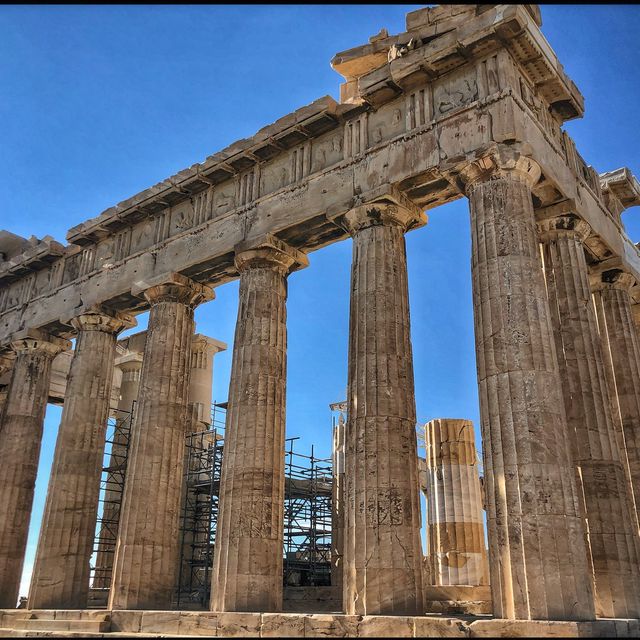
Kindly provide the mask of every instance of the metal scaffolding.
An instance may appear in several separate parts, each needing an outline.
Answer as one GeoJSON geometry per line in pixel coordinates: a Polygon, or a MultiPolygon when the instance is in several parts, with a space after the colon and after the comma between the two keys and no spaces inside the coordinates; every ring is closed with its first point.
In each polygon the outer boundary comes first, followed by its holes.
{"type": "Polygon", "coordinates": [[[290,438],[285,458],[286,462],[285,466],[284,551],[284,586],[331,586],[331,535],[332,513],[331,509],[333,472],[331,459],[318,458],[314,454],[313,444],[309,456],[294,451],[294,442],[300,438],[290,438]]]}
{"type": "MultiPolygon", "coordinates": [[[[174,602],[177,609],[209,609],[210,588],[218,510],[220,479],[224,447],[224,432],[227,403],[213,403],[210,428],[185,435],[185,466],[180,533],[180,553],[179,572],[174,602]]],[[[309,456],[293,450],[298,437],[286,440],[283,566],[283,586],[331,586],[331,541],[333,468],[332,459],[315,457],[313,445],[309,456]]],[[[133,410],[130,412],[116,411],[117,417],[109,420],[100,495],[100,502],[91,569],[91,582],[95,606],[104,606],[104,598],[109,591],[124,487],[133,410]]]]}
{"type": "MultiPolygon", "coordinates": [[[[179,587],[176,600],[177,608],[208,608],[218,510],[218,497],[224,445],[224,417],[226,402],[213,405],[212,426],[210,430],[188,434],[186,444],[185,498],[181,526],[181,549],[179,587]]],[[[283,586],[329,586],[331,582],[331,524],[332,460],[315,457],[313,447],[309,456],[294,451],[294,442],[300,438],[288,438],[285,459],[285,483],[283,573],[283,586]]]]}
{"type": "Polygon", "coordinates": [[[93,589],[99,589],[108,592],[111,582],[112,570],[117,538],[121,506],[124,489],[131,427],[135,405],[135,401],[130,412],[116,409],[111,410],[112,417],[108,418],[105,444],[104,465],[102,469],[96,530],[90,568],[90,583],[93,589]]]}
{"type": "Polygon", "coordinates": [[[212,408],[210,429],[191,433],[186,436],[186,445],[183,506],[181,524],[181,546],[176,604],[177,608],[208,608],[215,536],[218,512],[218,501],[227,403],[213,403],[212,408]]]}

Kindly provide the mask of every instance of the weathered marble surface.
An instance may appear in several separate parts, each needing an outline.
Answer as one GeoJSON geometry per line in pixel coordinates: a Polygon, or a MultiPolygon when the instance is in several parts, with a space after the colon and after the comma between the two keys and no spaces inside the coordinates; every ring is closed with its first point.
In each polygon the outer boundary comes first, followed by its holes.
{"type": "Polygon", "coordinates": [[[595,581],[596,612],[599,617],[638,617],[640,613],[640,566],[637,558],[640,545],[634,511],[634,504],[627,477],[625,448],[616,436],[612,405],[607,384],[602,343],[594,308],[583,244],[590,231],[589,226],[574,214],[543,219],[538,225],[543,246],[546,280],[559,364],[561,384],[567,418],[571,454],[575,470],[576,484],[583,506],[586,520],[587,542],[592,561],[595,581]]]}
{"type": "Polygon", "coordinates": [[[570,454],[567,423],[561,393],[557,358],[534,218],[531,188],[540,178],[540,167],[512,147],[498,149],[496,153],[470,165],[464,177],[470,203],[472,238],[472,275],[477,361],[484,460],[491,585],[495,616],[514,619],[587,620],[594,618],[592,578],[588,563],[583,521],[570,454]]]}
{"type": "Polygon", "coordinates": [[[11,343],[16,356],[0,425],[0,607],[16,607],[26,545],[40,452],[52,359],[61,351],[71,346],[68,341],[37,332],[27,332],[23,337],[11,343]]]}
{"type": "Polygon", "coordinates": [[[160,609],[169,607],[177,576],[179,535],[179,513],[182,494],[185,436],[188,425],[188,397],[191,342],[194,332],[193,309],[200,303],[213,298],[213,291],[175,274],[167,281],[140,283],[139,288],[151,306],[136,410],[133,423],[127,470],[109,604],[113,609],[160,609]]]}
{"type": "Polygon", "coordinates": [[[415,617],[407,616],[368,616],[332,614],[232,613],[177,611],[110,610],[106,611],[54,611],[0,610],[0,633],[5,637],[22,637],[35,634],[51,637],[70,637],[74,633],[81,637],[89,633],[96,637],[196,637],[200,636],[221,637],[410,637],[476,638],[485,637],[550,637],[634,638],[640,634],[640,621],[624,619],[583,622],[496,619],[470,616],[463,617],[432,615],[415,617]]]}
{"type": "Polygon", "coordinates": [[[284,534],[285,422],[287,336],[286,319],[287,277],[291,270],[308,265],[306,256],[269,236],[255,245],[237,248],[236,261],[240,275],[238,318],[236,327],[220,488],[220,508],[217,527],[210,607],[215,611],[280,611],[282,607],[283,538],[284,534]]]}
{"type": "Polygon", "coordinates": [[[348,416],[345,431],[343,597],[345,613],[409,615],[423,611],[423,588],[419,493],[415,424],[416,420],[405,242],[404,232],[427,222],[421,210],[391,191],[349,212],[342,221],[353,237],[349,341],[348,388],[348,416]]]}
{"type": "Polygon", "coordinates": [[[89,588],[90,558],[93,550],[107,423],[110,407],[117,334],[124,329],[134,326],[135,320],[99,310],[81,315],[71,320],[78,333],[66,391],[66,398],[59,429],[29,594],[29,607],[35,609],[81,609],[86,607],[89,588]]]}
{"type": "Polygon", "coordinates": [[[473,423],[468,420],[447,418],[433,420],[425,425],[426,460],[427,536],[429,546],[428,554],[431,564],[430,577],[432,585],[488,585],[488,562],[484,539],[483,508],[473,423]]]}

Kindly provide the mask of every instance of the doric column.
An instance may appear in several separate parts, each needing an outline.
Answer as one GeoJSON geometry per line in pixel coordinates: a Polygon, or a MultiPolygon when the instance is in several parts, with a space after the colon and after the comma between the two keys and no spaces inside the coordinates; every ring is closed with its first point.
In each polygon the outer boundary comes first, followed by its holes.
{"type": "Polygon", "coordinates": [[[629,472],[636,509],[640,508],[640,340],[633,320],[632,303],[629,291],[635,282],[634,278],[619,267],[605,270],[599,270],[592,276],[592,286],[600,331],[612,387],[611,391],[622,429],[621,439],[626,450],[629,472]]]}
{"type": "MultiPolygon", "coordinates": [[[[99,542],[96,558],[95,572],[92,587],[98,589],[105,589],[110,586],[119,517],[120,513],[122,495],[117,486],[107,486],[105,491],[102,518],[103,523],[100,529],[98,538],[99,542]]],[[[141,353],[132,352],[116,358],[115,367],[121,371],[121,380],[119,392],[119,397],[115,419],[118,424],[124,421],[129,423],[129,432],[132,418],[131,413],[134,409],[138,393],[143,357],[141,353]]],[[[108,465],[113,475],[120,478],[125,477],[126,470],[114,468],[121,465],[127,454],[128,438],[121,429],[117,429],[114,435],[108,465]]]]}
{"type": "Polygon", "coordinates": [[[135,320],[103,309],[95,309],[79,315],[70,322],[78,333],[67,384],[64,406],[60,423],[29,595],[29,609],[86,609],[89,589],[90,558],[93,550],[107,422],[109,416],[116,342],[118,332],[135,325],[135,320]]]}
{"type": "Polygon", "coordinates": [[[220,506],[216,535],[212,584],[211,607],[213,611],[280,611],[282,606],[285,422],[286,369],[287,343],[286,320],[287,276],[290,270],[308,265],[306,256],[273,237],[268,236],[258,243],[236,247],[236,266],[240,274],[239,305],[234,344],[220,488],[220,506]]]}
{"type": "Polygon", "coordinates": [[[569,448],[567,424],[561,394],[559,372],[534,216],[531,190],[540,175],[540,168],[529,159],[505,148],[468,165],[462,175],[470,202],[472,239],[472,275],[476,345],[484,463],[492,597],[495,617],[514,619],[584,620],[594,619],[593,591],[583,525],[569,448]]]}
{"type": "Polygon", "coordinates": [[[191,431],[199,431],[207,428],[211,421],[211,410],[213,375],[213,363],[215,355],[221,351],[226,350],[227,345],[222,342],[201,334],[195,334],[192,343],[192,352],[189,397],[189,402],[194,423],[191,431]]]}
{"type": "Polygon", "coordinates": [[[116,358],[115,365],[122,373],[117,410],[127,412],[132,412],[138,397],[143,358],[143,353],[131,352],[116,358]]]}
{"type": "Polygon", "coordinates": [[[0,424],[0,608],[13,608],[17,606],[18,594],[27,540],[43,431],[43,424],[48,395],[52,359],[61,351],[70,347],[70,342],[38,331],[29,331],[17,337],[11,345],[16,354],[5,407],[0,424]]]}
{"type": "Polygon", "coordinates": [[[427,478],[428,532],[429,556],[433,565],[433,585],[488,585],[488,564],[484,538],[483,512],[473,424],[470,420],[454,419],[435,419],[426,424],[425,431],[427,478]]]}
{"type": "Polygon", "coordinates": [[[151,306],[137,403],[132,426],[124,495],[121,511],[109,604],[111,609],[169,609],[176,580],[179,557],[179,513],[183,482],[184,450],[185,433],[189,430],[188,397],[191,344],[194,331],[194,309],[199,303],[213,298],[213,291],[179,274],[174,274],[157,282],[141,283],[133,289],[134,295],[142,293],[151,306]]]}
{"type": "Polygon", "coordinates": [[[400,194],[390,192],[355,208],[346,214],[342,223],[353,237],[349,342],[347,423],[345,433],[345,517],[343,575],[343,603],[346,614],[422,615],[424,608],[414,385],[405,241],[404,232],[427,222],[424,213],[400,194]]]}
{"type": "Polygon", "coordinates": [[[344,415],[341,411],[333,430],[332,463],[333,475],[331,509],[331,584],[339,601],[342,601],[343,569],[344,541],[344,488],[345,420],[344,415]]]}
{"type": "Polygon", "coordinates": [[[566,414],[577,489],[582,492],[590,552],[594,571],[597,615],[601,617],[634,618],[640,614],[640,579],[637,553],[638,535],[633,515],[634,509],[627,479],[624,459],[616,435],[605,371],[603,351],[593,304],[583,243],[590,233],[590,226],[575,215],[569,214],[540,220],[538,227],[543,247],[544,265],[566,414]]]}

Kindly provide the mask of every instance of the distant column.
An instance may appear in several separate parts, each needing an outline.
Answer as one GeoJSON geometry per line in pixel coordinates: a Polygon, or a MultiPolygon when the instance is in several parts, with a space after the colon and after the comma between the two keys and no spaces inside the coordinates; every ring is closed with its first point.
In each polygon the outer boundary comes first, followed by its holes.
{"type": "Polygon", "coordinates": [[[192,352],[189,395],[189,399],[194,423],[192,430],[197,431],[206,429],[211,422],[211,411],[213,376],[213,364],[215,355],[221,351],[226,350],[227,345],[220,341],[201,334],[195,334],[192,343],[192,352]]]}
{"type": "Polygon", "coordinates": [[[70,321],[78,333],[66,389],[64,406],[56,446],[32,577],[28,607],[34,609],[82,609],[87,607],[89,584],[90,559],[93,550],[107,422],[110,410],[116,337],[119,332],[134,325],[135,321],[129,317],[99,309],[82,314],[70,321]]]}
{"type": "Polygon", "coordinates": [[[341,412],[333,431],[332,465],[333,471],[332,496],[331,559],[331,584],[339,601],[342,602],[344,541],[344,454],[345,422],[343,413],[341,412]]]}
{"type": "Polygon", "coordinates": [[[169,609],[177,577],[179,533],[179,512],[182,493],[185,435],[189,428],[188,397],[191,344],[194,331],[194,308],[202,302],[213,298],[213,291],[177,273],[156,283],[142,283],[134,289],[134,294],[143,293],[151,307],[137,404],[131,431],[131,439],[109,605],[110,609],[169,609]]]}
{"type": "Polygon", "coordinates": [[[43,425],[48,395],[52,360],[60,351],[70,348],[71,342],[37,331],[30,331],[14,341],[11,346],[16,353],[6,404],[0,423],[0,608],[16,608],[26,546],[43,431],[43,425]]]}
{"type": "Polygon", "coordinates": [[[305,255],[270,235],[255,244],[239,246],[236,250],[236,266],[240,274],[239,305],[234,343],[220,488],[220,506],[216,535],[212,584],[211,607],[213,611],[279,611],[282,607],[284,502],[285,408],[287,345],[286,315],[287,277],[292,269],[306,266],[308,262],[305,255]]]}
{"type": "Polygon", "coordinates": [[[594,619],[593,587],[570,449],[556,352],[536,230],[531,189],[540,176],[540,167],[514,149],[499,147],[491,154],[468,165],[462,175],[470,202],[472,241],[472,274],[476,346],[484,462],[492,601],[496,617],[511,619],[587,620],[594,619]]]}
{"type": "Polygon", "coordinates": [[[424,604],[415,404],[406,254],[404,233],[410,228],[424,224],[427,218],[418,207],[395,192],[358,207],[346,214],[343,224],[353,238],[351,286],[348,376],[348,414],[345,435],[345,508],[343,598],[345,613],[364,615],[420,615],[424,613],[424,604]]]}
{"type": "Polygon", "coordinates": [[[429,555],[432,565],[432,579],[434,585],[488,585],[488,564],[484,539],[483,510],[473,424],[470,420],[454,419],[437,419],[429,422],[425,427],[427,480],[428,530],[429,555]]]}
{"type": "Polygon", "coordinates": [[[640,339],[634,323],[629,290],[635,283],[634,277],[619,268],[613,268],[594,275],[592,282],[595,303],[606,360],[609,368],[614,399],[614,408],[618,410],[622,428],[622,438],[626,452],[630,476],[636,509],[640,509],[640,339]]]}

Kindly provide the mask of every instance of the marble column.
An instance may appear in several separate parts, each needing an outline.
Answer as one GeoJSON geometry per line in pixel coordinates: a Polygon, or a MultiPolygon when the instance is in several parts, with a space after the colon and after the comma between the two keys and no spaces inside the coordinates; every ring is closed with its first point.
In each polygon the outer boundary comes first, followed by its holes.
{"type": "Polygon", "coordinates": [[[333,475],[331,507],[332,509],[331,518],[331,584],[338,600],[342,601],[344,541],[344,459],[345,418],[343,413],[341,412],[333,429],[332,463],[333,475]]]}
{"type": "Polygon", "coordinates": [[[634,278],[620,268],[613,268],[595,273],[592,278],[592,287],[599,326],[610,377],[614,407],[618,412],[622,432],[621,436],[626,452],[628,467],[636,509],[640,509],[640,339],[634,324],[630,289],[635,283],[634,278]]]}
{"type": "MultiPolygon", "coordinates": [[[[115,359],[115,367],[121,371],[121,380],[119,392],[119,398],[114,418],[117,424],[128,423],[129,428],[125,431],[122,426],[115,432],[111,448],[111,452],[107,467],[111,470],[111,474],[119,478],[126,477],[126,469],[117,469],[126,458],[132,417],[137,398],[143,357],[141,353],[131,352],[115,359]]],[[[121,505],[122,496],[117,486],[107,486],[105,491],[102,520],[103,524],[100,529],[95,571],[92,587],[96,589],[107,589],[110,585],[121,505]]]]}
{"type": "Polygon", "coordinates": [[[70,342],[38,331],[29,331],[19,335],[11,345],[16,354],[6,403],[0,424],[0,608],[13,608],[17,606],[18,594],[24,559],[43,431],[43,424],[48,396],[52,360],[60,351],[70,348],[70,342]]]}
{"type": "Polygon", "coordinates": [[[567,423],[561,392],[559,370],[535,224],[531,189],[540,176],[539,166],[513,149],[497,148],[493,154],[469,164],[462,174],[470,204],[472,239],[472,278],[477,362],[486,492],[491,589],[495,617],[511,619],[588,620],[594,618],[593,588],[583,523],[569,447],[567,423]]]}
{"type": "Polygon", "coordinates": [[[110,408],[116,341],[118,332],[135,325],[134,319],[98,308],[79,315],[70,322],[78,333],[66,389],[64,406],[60,423],[31,583],[28,606],[32,609],[82,609],[87,607],[89,587],[90,558],[93,550],[107,424],[110,408]]]}
{"type": "MultiPolygon", "coordinates": [[[[210,538],[210,532],[197,525],[197,513],[201,513],[208,508],[209,496],[202,493],[200,486],[190,486],[189,480],[192,484],[195,476],[191,475],[188,482],[187,473],[201,469],[202,459],[197,455],[191,458],[191,469],[186,467],[189,462],[189,447],[207,447],[213,444],[213,432],[207,435],[187,437],[185,455],[185,474],[183,480],[183,494],[180,513],[182,533],[181,537],[182,559],[178,580],[178,589],[183,594],[202,572],[201,557],[194,558],[194,553],[200,557],[210,538]],[[196,504],[200,505],[194,510],[196,504]]],[[[226,349],[227,344],[201,334],[195,334],[192,341],[192,350],[189,393],[189,405],[192,421],[189,433],[205,432],[211,428],[211,419],[213,368],[215,354],[226,349]]],[[[206,571],[206,577],[210,576],[210,572],[206,571]]]]}
{"type": "Polygon", "coordinates": [[[291,270],[308,265],[306,256],[270,235],[253,244],[243,244],[236,248],[236,266],[240,274],[239,305],[233,352],[220,489],[220,504],[215,545],[211,600],[211,609],[215,611],[279,611],[282,607],[284,500],[285,408],[287,339],[286,322],[287,277],[291,270]]]}
{"type": "Polygon", "coordinates": [[[192,431],[200,431],[208,428],[211,422],[211,411],[213,376],[213,364],[215,355],[221,351],[225,351],[227,347],[225,343],[201,334],[195,334],[192,343],[192,354],[189,393],[189,400],[193,421],[192,431]]]}
{"type": "Polygon", "coordinates": [[[595,581],[596,613],[599,617],[634,618],[640,614],[640,579],[637,553],[638,533],[632,516],[634,509],[623,457],[616,434],[607,384],[602,346],[592,299],[583,243],[590,233],[589,225],[573,214],[545,218],[538,223],[539,236],[543,245],[544,265],[566,414],[577,489],[581,491],[595,581]]]}
{"type": "Polygon", "coordinates": [[[488,563],[484,539],[483,512],[473,422],[461,419],[435,419],[425,425],[428,510],[427,516],[429,555],[432,565],[432,585],[488,585],[488,563]]]}
{"type": "Polygon", "coordinates": [[[131,433],[127,469],[109,603],[111,609],[170,609],[179,562],[179,513],[183,482],[185,433],[190,429],[188,397],[191,344],[194,331],[194,309],[199,303],[213,298],[213,291],[178,273],[154,282],[140,283],[133,289],[134,295],[142,294],[151,306],[138,397],[131,433]]]}
{"type": "Polygon", "coordinates": [[[424,213],[400,194],[390,194],[355,208],[345,215],[343,224],[353,238],[351,283],[348,378],[348,407],[345,434],[345,516],[343,578],[343,602],[345,613],[366,615],[420,615],[424,613],[424,603],[415,404],[405,239],[405,231],[427,222],[424,213]]]}

